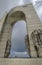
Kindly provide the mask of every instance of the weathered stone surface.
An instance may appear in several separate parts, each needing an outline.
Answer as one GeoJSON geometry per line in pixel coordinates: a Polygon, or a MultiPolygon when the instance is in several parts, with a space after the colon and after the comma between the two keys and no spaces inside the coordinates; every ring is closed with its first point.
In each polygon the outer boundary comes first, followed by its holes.
{"type": "MultiPolygon", "coordinates": [[[[0,65],[7,65],[8,64],[8,65],[14,65],[15,64],[15,65],[42,65],[42,58],[37,58],[37,54],[35,48],[34,48],[34,44],[31,38],[31,34],[35,30],[41,29],[42,30],[42,23],[40,22],[39,18],[32,4],[29,4],[24,6],[19,6],[19,7],[16,7],[11,10],[10,10],[10,12],[8,13],[8,16],[7,16],[7,13],[4,14],[3,18],[0,20],[0,34],[2,34],[2,35],[0,39],[1,39],[1,42],[0,42],[0,57],[4,57],[4,54],[5,54],[6,43],[7,43],[7,40],[11,40],[11,33],[12,33],[12,28],[14,23],[15,24],[17,20],[18,21],[18,20],[25,20],[26,21],[27,33],[29,35],[30,52],[31,52],[31,57],[34,57],[34,58],[28,58],[28,59],[25,59],[25,58],[22,59],[22,58],[20,59],[20,58],[18,58],[16,59],[16,58],[13,58],[13,59],[0,58],[0,65]],[[1,33],[1,31],[4,31],[1,33]],[[8,17],[6,18],[6,16],[8,17]],[[5,25],[3,26],[3,24],[5,25]],[[5,20],[5,19],[7,19],[5,20]],[[36,58],[35,58],[36,57],[36,58]]],[[[39,55],[41,57],[42,56],[42,48],[41,48],[41,51],[39,51],[40,52],[40,55],[39,55]]]]}

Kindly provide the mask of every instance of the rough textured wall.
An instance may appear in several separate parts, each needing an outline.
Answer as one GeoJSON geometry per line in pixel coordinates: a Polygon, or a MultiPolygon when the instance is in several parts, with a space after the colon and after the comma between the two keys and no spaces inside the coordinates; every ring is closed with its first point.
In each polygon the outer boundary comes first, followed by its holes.
{"type": "MultiPolygon", "coordinates": [[[[5,14],[3,19],[2,17],[2,22],[0,24],[1,24],[0,31],[2,31],[3,23],[6,22],[5,25],[4,26],[2,37],[0,44],[0,57],[4,57],[5,47],[6,49],[6,43],[9,38],[10,40],[11,34],[12,33],[10,33],[12,28],[11,25],[13,23],[22,18],[20,18],[15,17],[14,19],[14,12],[17,11],[22,11],[25,15],[26,20],[25,18],[27,27],[27,32],[29,36],[30,49],[31,53],[31,57],[37,57],[37,54],[35,50],[33,42],[31,38],[31,33],[35,30],[41,29],[42,31],[42,24],[39,19],[37,14],[32,4],[27,4],[29,5],[26,5],[14,8],[9,12],[8,16],[7,21],[5,21],[5,19],[6,15],[5,14]]],[[[24,64],[28,65],[26,64],[32,65],[30,64],[35,65],[33,64],[38,65],[36,64],[41,65],[42,65],[42,58],[39,58],[35,59],[37,58],[25,59],[26,58],[22,59],[14,59],[16,58],[12,59],[2,59],[4,58],[0,59],[0,65],[3,65],[4,62],[4,64],[5,65],[5,62],[7,64],[8,62],[9,65],[13,64],[17,64],[16,65],[21,63],[23,65],[24,64]],[[20,63],[20,61],[21,61],[21,62],[20,63]],[[25,62],[24,63],[24,61],[25,61],[25,62]],[[11,62],[11,63],[10,64],[10,62],[11,62]]],[[[42,49],[41,47],[40,54],[41,56],[42,54],[42,49]]]]}

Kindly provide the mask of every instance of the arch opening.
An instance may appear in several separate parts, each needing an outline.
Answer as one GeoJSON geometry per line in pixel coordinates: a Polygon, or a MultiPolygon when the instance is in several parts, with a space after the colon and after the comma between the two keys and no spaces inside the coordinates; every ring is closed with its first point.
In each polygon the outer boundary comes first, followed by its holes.
{"type": "Polygon", "coordinates": [[[12,33],[11,40],[11,49],[9,57],[17,57],[15,58],[20,57],[30,57],[29,54],[29,50],[26,49],[25,37],[27,34],[26,26],[26,22],[23,20],[19,20],[21,21],[18,21],[14,24],[16,25],[13,25],[12,33]]]}

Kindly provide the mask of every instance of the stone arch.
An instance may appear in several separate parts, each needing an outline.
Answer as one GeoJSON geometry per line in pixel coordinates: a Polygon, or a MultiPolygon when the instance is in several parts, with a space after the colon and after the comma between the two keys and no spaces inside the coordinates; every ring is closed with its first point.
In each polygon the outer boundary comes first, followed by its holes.
{"type": "MultiPolygon", "coordinates": [[[[9,47],[12,45],[11,44],[10,42],[12,42],[9,40],[11,40],[12,29],[13,25],[14,24],[19,20],[24,20],[26,23],[26,18],[24,12],[22,11],[18,11],[12,12],[13,11],[9,12],[7,17],[6,18],[5,22],[6,30],[5,32],[7,32],[6,37],[5,44],[7,48],[6,50],[5,48],[5,52],[4,57],[8,57],[10,49],[10,48],[8,48],[7,46],[7,41],[10,41],[9,43],[8,43],[10,46],[9,47]],[[8,50],[8,51],[7,52],[7,50],[8,50]]],[[[26,25],[26,27],[27,27],[27,26],[26,25]]]]}

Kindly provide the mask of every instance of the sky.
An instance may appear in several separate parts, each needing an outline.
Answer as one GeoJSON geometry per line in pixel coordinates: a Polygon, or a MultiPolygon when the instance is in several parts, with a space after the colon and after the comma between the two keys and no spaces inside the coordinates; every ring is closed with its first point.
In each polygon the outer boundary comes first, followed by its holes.
{"type": "Polygon", "coordinates": [[[32,3],[34,6],[36,10],[41,21],[42,23],[42,0],[0,0],[0,20],[2,17],[6,10],[8,12],[13,8],[17,6],[23,5],[27,3],[32,3]],[[39,9],[39,10],[38,11],[38,9],[39,9]]]}
{"type": "Polygon", "coordinates": [[[12,44],[14,41],[14,45],[12,46],[14,50],[19,51],[17,52],[22,52],[26,51],[26,48],[24,42],[25,44],[25,35],[27,34],[26,29],[26,25],[25,21],[17,21],[17,23],[15,23],[14,27],[13,25],[12,36],[12,44]],[[14,33],[14,34],[13,35],[13,33],[14,33]],[[24,40],[24,41],[23,42],[23,40],[24,40]]]}
{"type": "MultiPolygon", "coordinates": [[[[29,57],[29,55],[27,54],[25,42],[25,36],[27,33],[26,28],[26,24],[23,20],[19,22],[19,20],[13,27],[12,32],[11,43],[12,41],[11,46],[12,44],[10,53],[9,57],[15,57],[16,54],[16,57],[29,57]],[[21,33],[21,31],[22,31],[22,32],[21,33]]],[[[42,23],[42,0],[0,0],[0,20],[2,18],[3,14],[7,11],[8,12],[14,7],[26,4],[27,3],[32,3],[35,9],[36,10],[39,17],[42,23]]]]}
{"type": "Polygon", "coordinates": [[[18,22],[14,24],[16,25],[13,25],[12,33],[11,38],[11,49],[9,57],[16,57],[14,56],[21,57],[29,57],[29,55],[27,53],[25,42],[25,35],[27,35],[26,24],[27,23],[23,20],[19,20],[21,21],[16,21],[18,22]]]}

